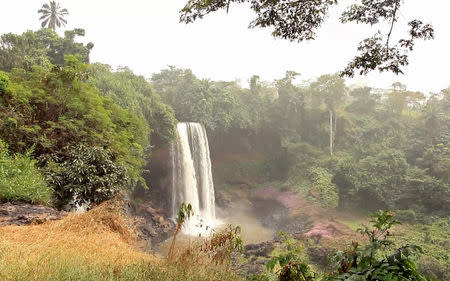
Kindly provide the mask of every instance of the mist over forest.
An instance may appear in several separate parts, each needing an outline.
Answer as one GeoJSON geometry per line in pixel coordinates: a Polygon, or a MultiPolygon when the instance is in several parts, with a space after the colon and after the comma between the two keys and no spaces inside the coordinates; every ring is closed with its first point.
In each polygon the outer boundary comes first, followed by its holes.
{"type": "MultiPolygon", "coordinates": [[[[408,32],[394,37],[404,1],[374,1],[358,1],[340,14],[342,24],[351,23],[374,26],[381,29],[355,47],[355,55],[344,68],[335,73],[326,73],[306,82],[295,69],[286,69],[285,75],[267,82],[256,73],[244,83],[238,80],[223,81],[200,77],[190,69],[170,65],[148,77],[137,74],[129,67],[91,61],[91,54],[96,42],[86,43],[83,38],[89,30],[64,28],[72,16],[62,2],[43,2],[34,19],[42,24],[40,29],[0,35],[0,280],[254,280],[258,281],[405,280],[450,280],[450,87],[438,91],[418,92],[393,79],[387,89],[353,85],[347,78],[376,72],[409,75],[404,68],[415,58],[410,54],[436,36],[433,25],[414,18],[405,24],[408,32]]],[[[201,24],[203,17],[247,3],[254,17],[250,28],[269,28],[275,38],[300,42],[313,40],[332,7],[341,1],[290,1],[189,0],[179,12],[180,24],[201,24]]],[[[236,78],[241,75],[236,65],[236,78]]]]}

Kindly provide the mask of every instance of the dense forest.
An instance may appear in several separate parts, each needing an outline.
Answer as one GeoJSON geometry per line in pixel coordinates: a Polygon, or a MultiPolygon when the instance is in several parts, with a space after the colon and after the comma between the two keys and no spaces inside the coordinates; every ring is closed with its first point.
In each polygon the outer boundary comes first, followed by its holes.
{"type": "MultiPolygon", "coordinates": [[[[347,85],[339,74],[325,74],[312,81],[300,82],[300,74],[290,70],[276,81],[263,81],[255,74],[244,88],[239,81],[216,81],[198,78],[191,70],[169,66],[148,78],[136,74],[127,67],[113,68],[106,64],[90,63],[90,52],[95,45],[76,42],[86,33],[83,29],[67,30],[62,38],[51,27],[20,34],[3,34],[0,39],[0,201],[41,204],[64,210],[76,200],[93,207],[122,194],[140,194],[154,188],[164,189],[157,174],[149,168],[155,151],[168,148],[177,137],[177,122],[197,122],[204,125],[209,136],[216,190],[232,190],[244,183],[254,190],[269,183],[281,190],[293,191],[319,208],[365,215],[380,210],[393,210],[400,221],[416,226],[430,225],[429,234],[445,236],[441,241],[429,239],[423,244],[439,244],[440,250],[429,254],[419,267],[429,280],[448,278],[448,220],[450,210],[450,87],[434,94],[409,91],[406,85],[394,82],[389,90],[347,85]],[[228,155],[236,155],[234,161],[223,166],[222,161],[228,155]]],[[[379,259],[378,251],[389,244],[389,229],[398,223],[390,211],[380,211],[373,216],[374,228],[360,231],[369,238],[370,245],[361,250],[360,263],[354,271],[345,270],[345,262],[351,262],[352,251],[343,252],[336,271],[331,271],[326,280],[369,280],[362,277],[346,279],[350,273],[357,275],[393,266],[404,278],[389,276],[389,270],[376,280],[425,280],[408,258],[415,246],[400,247],[389,259],[379,259]]],[[[295,251],[287,238],[283,245],[289,254],[276,256],[266,265],[269,271],[280,267],[277,280],[315,280],[319,278],[306,264],[294,262],[295,251]]],[[[270,275],[253,276],[254,280],[272,280],[270,275]]],[[[141,275],[151,277],[158,269],[141,275]]]]}
{"type": "MultiPolygon", "coordinates": [[[[224,140],[221,149],[233,149],[226,139],[240,134],[249,140],[238,145],[240,149],[268,154],[261,173],[265,178],[285,180],[287,186],[300,190],[309,198],[326,207],[339,208],[362,207],[369,210],[384,209],[414,210],[420,213],[448,215],[450,164],[450,91],[446,89],[431,95],[408,91],[404,85],[393,83],[392,89],[348,88],[343,79],[336,75],[324,75],[309,84],[296,85],[294,81],[298,74],[288,70],[285,77],[271,83],[262,81],[255,75],[250,80],[250,89],[242,88],[238,82],[214,81],[197,78],[190,70],[171,67],[153,75],[149,81],[126,68],[114,71],[107,65],[89,64],[89,47],[74,41],[75,36],[84,34],[81,30],[67,31],[63,39],[47,28],[36,32],[29,31],[21,35],[8,34],[2,35],[1,64],[1,91],[2,95],[1,128],[3,155],[15,155],[26,158],[43,173],[54,194],[38,194],[31,199],[25,194],[5,194],[3,198],[44,202],[53,196],[57,206],[76,194],[81,198],[98,202],[109,198],[118,187],[133,188],[147,186],[143,177],[145,164],[151,156],[151,141],[161,146],[175,137],[175,121],[194,121],[204,124],[213,139],[220,138],[224,140]]],[[[17,181],[5,175],[3,181],[17,181]]]]}

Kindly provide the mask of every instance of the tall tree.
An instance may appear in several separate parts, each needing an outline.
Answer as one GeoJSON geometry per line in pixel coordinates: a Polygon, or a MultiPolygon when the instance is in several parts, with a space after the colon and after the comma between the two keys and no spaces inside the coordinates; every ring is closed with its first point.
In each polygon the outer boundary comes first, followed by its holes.
{"type": "Polygon", "coordinates": [[[326,106],[329,112],[330,128],[329,140],[330,150],[330,155],[333,155],[333,144],[334,140],[333,133],[333,121],[334,123],[334,130],[336,130],[336,118],[335,114],[337,109],[344,101],[346,93],[345,81],[337,75],[323,75],[317,79],[317,81],[311,84],[311,88],[314,94],[321,98],[323,102],[326,106]]]}
{"type": "Polygon", "coordinates": [[[65,26],[68,22],[63,18],[69,14],[67,10],[62,8],[59,3],[57,3],[51,0],[49,4],[44,4],[38,12],[38,13],[43,15],[38,19],[43,21],[42,22],[41,26],[44,27],[46,26],[51,29],[55,31],[57,27],[61,27],[61,25],[65,26]]]}

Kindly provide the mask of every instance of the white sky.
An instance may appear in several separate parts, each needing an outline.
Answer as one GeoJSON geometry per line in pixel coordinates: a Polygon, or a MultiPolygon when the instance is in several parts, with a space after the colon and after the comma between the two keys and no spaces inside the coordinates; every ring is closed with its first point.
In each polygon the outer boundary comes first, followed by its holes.
{"type": "MultiPolygon", "coordinates": [[[[83,28],[87,31],[83,42],[93,42],[95,46],[91,54],[91,61],[110,64],[114,67],[127,66],[137,73],[148,77],[169,65],[191,69],[198,77],[216,80],[229,80],[240,79],[245,87],[247,79],[256,74],[269,81],[283,77],[286,70],[294,70],[301,73],[300,80],[312,79],[322,74],[333,73],[343,69],[351,58],[355,55],[358,42],[371,35],[376,31],[365,25],[342,25],[338,22],[340,6],[331,10],[331,16],[320,30],[316,41],[297,43],[293,43],[271,37],[269,29],[246,29],[254,16],[249,8],[242,6],[232,6],[228,15],[222,12],[212,14],[193,24],[186,25],[178,22],[178,12],[188,0],[60,0],[61,6],[69,10],[68,25],[60,30],[60,35],[65,29],[83,28]]],[[[410,55],[410,64],[405,70],[406,75],[381,74],[375,73],[349,80],[350,84],[355,83],[377,87],[389,87],[395,80],[406,84],[410,90],[419,90],[426,93],[439,91],[450,86],[450,38],[449,34],[450,20],[448,13],[450,9],[450,0],[406,0],[402,10],[397,32],[411,19],[416,17],[435,26],[436,40],[416,44],[416,50],[410,55]]],[[[21,33],[28,29],[36,30],[40,28],[39,16],[37,11],[46,0],[2,0],[0,22],[0,33],[21,33]]]]}

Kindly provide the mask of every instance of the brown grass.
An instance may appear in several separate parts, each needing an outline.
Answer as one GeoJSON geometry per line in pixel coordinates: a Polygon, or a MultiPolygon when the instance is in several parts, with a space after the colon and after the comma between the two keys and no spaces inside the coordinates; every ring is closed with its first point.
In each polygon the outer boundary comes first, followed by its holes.
{"type": "Polygon", "coordinates": [[[57,221],[51,221],[40,225],[0,227],[0,279],[10,276],[17,276],[17,271],[28,271],[27,280],[35,280],[32,276],[51,276],[51,270],[58,270],[59,263],[66,264],[77,264],[81,266],[112,268],[116,271],[120,271],[122,267],[143,261],[157,262],[156,258],[141,252],[134,247],[135,241],[135,235],[130,223],[121,212],[119,203],[107,202],[84,214],[70,214],[64,219],[57,221]]]}

